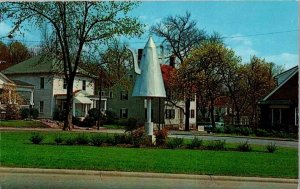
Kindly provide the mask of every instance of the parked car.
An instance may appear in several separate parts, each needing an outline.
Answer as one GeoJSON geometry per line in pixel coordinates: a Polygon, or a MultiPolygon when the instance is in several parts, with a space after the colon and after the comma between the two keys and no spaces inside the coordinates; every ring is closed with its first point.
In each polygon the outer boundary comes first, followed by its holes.
{"type": "MultiPolygon", "coordinates": [[[[212,124],[208,124],[210,125],[205,125],[204,127],[204,131],[207,131],[207,133],[213,132],[213,129],[212,124]]],[[[224,128],[224,123],[222,122],[215,122],[215,127],[218,128],[224,128]]]]}

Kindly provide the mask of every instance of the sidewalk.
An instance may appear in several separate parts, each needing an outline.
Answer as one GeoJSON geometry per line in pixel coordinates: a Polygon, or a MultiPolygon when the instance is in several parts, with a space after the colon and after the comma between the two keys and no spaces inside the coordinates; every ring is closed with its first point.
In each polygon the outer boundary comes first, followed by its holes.
{"type": "Polygon", "coordinates": [[[107,176],[108,177],[134,177],[149,178],[172,179],[184,179],[195,180],[218,181],[229,181],[252,182],[264,182],[279,183],[283,183],[298,184],[298,179],[274,178],[250,177],[225,176],[205,175],[200,175],[178,174],[159,173],[137,172],[131,172],[109,171],[104,171],[82,170],[58,169],[49,169],[27,168],[18,168],[0,167],[0,173],[15,173],[38,174],[46,174],[69,175],[93,175],[103,177],[107,176]]]}

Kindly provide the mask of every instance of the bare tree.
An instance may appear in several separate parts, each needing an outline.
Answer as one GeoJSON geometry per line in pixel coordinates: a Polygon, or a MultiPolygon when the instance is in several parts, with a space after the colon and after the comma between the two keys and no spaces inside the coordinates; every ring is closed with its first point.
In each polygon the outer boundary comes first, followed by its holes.
{"type": "MultiPolygon", "coordinates": [[[[159,23],[151,27],[150,31],[156,35],[163,38],[166,49],[170,51],[179,60],[179,64],[181,64],[185,61],[183,60],[188,57],[193,48],[197,47],[200,43],[206,39],[206,36],[204,30],[198,30],[196,21],[191,19],[191,14],[187,11],[186,14],[182,16],[178,15],[174,16],[170,16],[164,19],[159,23]]],[[[190,105],[191,97],[189,92],[190,88],[182,88],[186,92],[184,96],[185,102],[185,130],[189,130],[190,105]]],[[[187,85],[192,86],[188,82],[187,85]]]]}

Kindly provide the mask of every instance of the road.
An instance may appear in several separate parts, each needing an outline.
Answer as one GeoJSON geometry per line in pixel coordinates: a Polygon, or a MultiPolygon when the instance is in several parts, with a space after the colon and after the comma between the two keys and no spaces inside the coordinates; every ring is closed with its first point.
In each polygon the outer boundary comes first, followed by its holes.
{"type": "Polygon", "coordinates": [[[171,137],[176,137],[181,138],[192,139],[195,137],[205,140],[224,140],[229,143],[237,143],[246,141],[250,144],[267,145],[271,143],[275,143],[277,146],[286,147],[298,148],[298,142],[296,141],[275,140],[267,139],[260,139],[254,138],[240,137],[214,136],[205,135],[201,136],[195,135],[188,135],[172,134],[168,136],[171,137]]]}
{"type": "Polygon", "coordinates": [[[184,188],[191,189],[231,189],[255,189],[259,188],[270,189],[297,189],[297,182],[280,182],[276,181],[272,182],[260,181],[247,181],[211,179],[167,178],[146,177],[124,176],[93,175],[87,174],[73,174],[37,173],[16,173],[0,172],[0,189],[39,189],[41,188],[46,189],[50,188],[61,189],[80,189],[84,188],[93,189],[107,189],[136,189],[134,188],[143,189],[148,189],[152,188],[159,189],[186,189],[184,188]]]}

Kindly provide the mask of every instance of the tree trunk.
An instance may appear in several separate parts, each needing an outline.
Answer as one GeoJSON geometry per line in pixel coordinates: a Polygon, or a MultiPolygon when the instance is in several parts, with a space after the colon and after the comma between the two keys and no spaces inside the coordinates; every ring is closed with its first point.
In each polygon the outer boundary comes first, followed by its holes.
{"type": "Polygon", "coordinates": [[[101,109],[101,105],[102,91],[102,78],[100,78],[99,92],[99,96],[98,111],[98,115],[97,130],[98,130],[100,129],[101,121],[102,114],[101,109]]]}
{"type": "Polygon", "coordinates": [[[185,131],[189,131],[189,125],[190,111],[190,100],[188,97],[185,102],[185,131]]]}
{"type": "Polygon", "coordinates": [[[214,108],[214,100],[211,100],[211,104],[210,111],[211,118],[212,128],[215,129],[215,123],[214,108]]]}
{"type": "Polygon", "coordinates": [[[73,102],[73,79],[69,79],[69,81],[67,85],[67,95],[65,111],[64,119],[64,123],[63,130],[72,130],[73,127],[72,122],[72,118],[73,102]]]}

